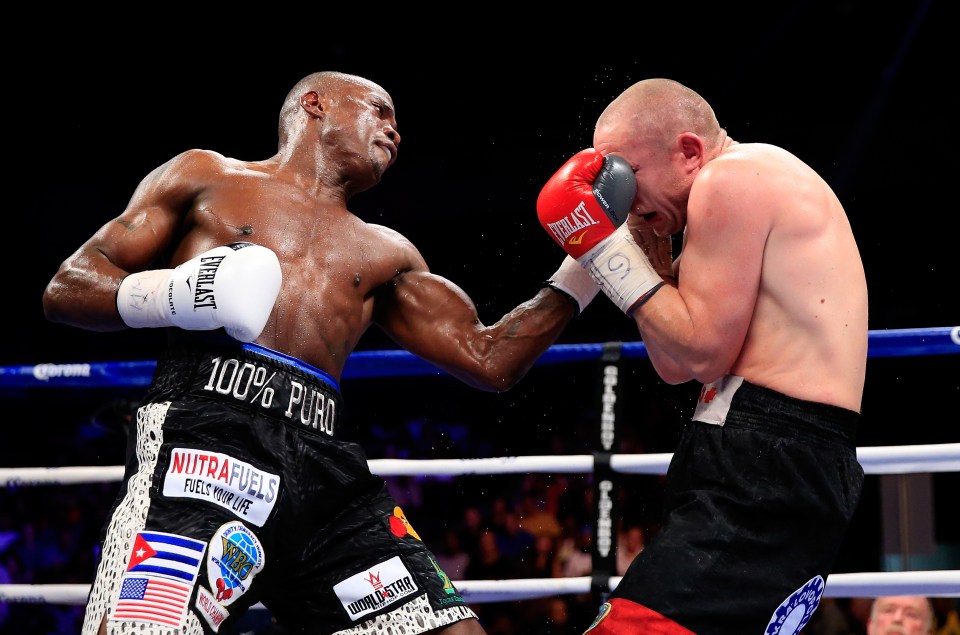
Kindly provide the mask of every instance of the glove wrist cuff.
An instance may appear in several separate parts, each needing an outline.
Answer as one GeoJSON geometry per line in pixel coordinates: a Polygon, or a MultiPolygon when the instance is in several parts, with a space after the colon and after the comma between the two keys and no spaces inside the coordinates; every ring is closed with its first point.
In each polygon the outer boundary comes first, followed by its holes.
{"type": "Polygon", "coordinates": [[[634,240],[627,226],[623,225],[616,231],[586,254],[579,261],[609,298],[628,316],[653,295],[665,282],[652,266],[647,256],[634,240]]]}
{"type": "Polygon", "coordinates": [[[130,274],[123,279],[118,287],[116,304],[119,315],[128,328],[168,327],[173,325],[170,313],[166,309],[165,304],[167,283],[172,270],[168,269],[159,269],[130,274]]]}
{"type": "Polygon", "coordinates": [[[576,315],[582,313],[599,291],[599,287],[587,271],[572,257],[568,255],[561,264],[560,268],[543,284],[569,298],[575,306],[576,315]]]}

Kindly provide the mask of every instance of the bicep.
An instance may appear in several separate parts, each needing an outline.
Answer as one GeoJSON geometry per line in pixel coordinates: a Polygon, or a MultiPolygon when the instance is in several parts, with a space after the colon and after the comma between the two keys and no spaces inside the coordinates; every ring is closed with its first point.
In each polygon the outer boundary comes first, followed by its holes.
{"type": "Polygon", "coordinates": [[[462,289],[450,281],[427,271],[408,271],[399,274],[378,293],[375,302],[374,321],[390,338],[412,353],[437,364],[442,364],[457,360],[463,346],[469,345],[469,336],[481,327],[474,303],[462,289]]]}
{"type": "Polygon", "coordinates": [[[44,290],[43,299],[44,312],[49,320],[97,330],[114,330],[123,326],[116,312],[116,292],[121,280],[130,273],[143,270],[157,257],[174,232],[173,209],[160,198],[152,196],[140,185],[124,212],[101,227],[74,252],[65,259],[44,290]]]}
{"type": "Polygon", "coordinates": [[[751,321],[759,289],[764,246],[767,233],[750,220],[748,210],[737,210],[710,215],[688,227],[679,264],[678,289],[690,314],[691,322],[698,337],[710,348],[729,351],[734,359],[738,353],[751,321]]]}
{"type": "Polygon", "coordinates": [[[139,271],[152,265],[174,239],[183,218],[196,195],[193,185],[180,179],[178,167],[171,162],[154,170],[141,181],[124,210],[119,216],[104,225],[89,241],[88,246],[103,254],[112,264],[127,272],[139,271]]]}
{"type": "Polygon", "coordinates": [[[101,294],[110,295],[123,277],[130,273],[144,270],[154,264],[174,238],[194,188],[191,183],[178,183],[178,177],[170,172],[176,161],[172,160],[153,171],[142,180],[122,213],[103,225],[64,260],[54,277],[48,291],[49,298],[65,298],[60,304],[68,304],[76,298],[101,294]]]}

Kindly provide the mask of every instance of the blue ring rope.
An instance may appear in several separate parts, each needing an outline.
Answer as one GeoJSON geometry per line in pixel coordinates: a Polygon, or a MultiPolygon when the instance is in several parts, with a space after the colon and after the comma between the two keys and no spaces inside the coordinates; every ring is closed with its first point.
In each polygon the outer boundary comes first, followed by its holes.
{"type": "MultiPolygon", "coordinates": [[[[157,361],[122,361],[118,362],[20,365],[0,367],[0,390],[35,388],[145,387],[150,384],[157,361]]],[[[868,356],[872,358],[940,355],[960,353],[960,326],[870,331],[868,356]]],[[[431,375],[444,375],[444,371],[404,350],[382,350],[378,351],[358,351],[351,354],[341,379],[431,375]]],[[[550,347],[537,361],[536,365],[595,360],[602,356],[606,343],[589,344],[558,344],[550,347]]],[[[621,355],[625,358],[646,358],[646,349],[642,342],[622,343],[621,355]]]]}

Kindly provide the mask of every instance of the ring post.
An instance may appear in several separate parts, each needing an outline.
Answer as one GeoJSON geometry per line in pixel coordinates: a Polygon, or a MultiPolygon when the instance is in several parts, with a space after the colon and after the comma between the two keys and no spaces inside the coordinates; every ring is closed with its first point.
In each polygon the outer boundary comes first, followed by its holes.
{"type": "Polygon", "coordinates": [[[591,590],[598,605],[605,602],[610,592],[610,577],[616,574],[616,551],[617,537],[613,519],[619,517],[618,493],[618,476],[611,466],[611,455],[619,449],[618,421],[621,410],[622,399],[618,397],[623,347],[621,342],[605,343],[601,359],[601,414],[597,442],[593,455],[594,462],[593,477],[593,526],[591,590]]]}

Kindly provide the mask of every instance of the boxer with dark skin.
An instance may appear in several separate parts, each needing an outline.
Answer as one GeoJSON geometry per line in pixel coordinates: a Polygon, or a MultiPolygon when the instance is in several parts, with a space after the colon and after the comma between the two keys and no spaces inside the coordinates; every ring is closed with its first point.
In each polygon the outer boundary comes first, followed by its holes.
{"type": "MultiPolygon", "coordinates": [[[[363,221],[347,208],[352,197],[378,184],[386,170],[397,160],[400,137],[392,98],[381,86],[358,76],[326,72],[305,77],[288,93],[279,118],[279,153],[262,161],[237,160],[208,150],[186,150],[144,177],[123,212],[100,229],[65,261],[46,288],[42,303],[48,320],[94,331],[114,331],[132,326],[183,327],[190,331],[232,326],[262,353],[264,349],[295,358],[328,384],[335,385],[360,338],[374,324],[402,347],[478,389],[499,392],[516,385],[577,312],[593,295],[596,286],[568,259],[547,286],[492,325],[482,324],[473,301],[455,284],[431,272],[416,246],[394,230],[363,221]],[[236,242],[253,243],[274,253],[283,277],[279,289],[261,290],[255,282],[230,290],[233,316],[221,297],[222,323],[189,323],[190,317],[140,318],[133,299],[147,296],[122,284],[131,274],[180,265],[216,248],[236,242]],[[255,307],[262,319],[247,316],[255,307]]],[[[344,564],[340,576],[312,582],[320,590],[288,612],[254,581],[244,602],[262,601],[291,632],[332,633],[379,633],[402,624],[405,633],[479,634],[485,631],[451,586],[443,588],[459,610],[452,615],[444,604],[427,605],[431,616],[406,622],[399,602],[365,620],[325,622],[330,612],[341,611],[331,589],[363,567],[384,564],[383,555],[375,563],[344,564]],[[333,602],[312,616],[304,607],[333,602]]],[[[150,619],[129,622],[113,618],[110,598],[116,595],[102,563],[88,607],[84,633],[126,633],[150,619]]],[[[209,608],[200,620],[192,599],[180,624],[183,633],[214,632],[207,623],[222,610],[237,618],[236,604],[209,608]]],[[[201,504],[197,524],[176,526],[159,521],[146,529],[162,530],[216,545],[201,504]]],[[[264,523],[261,534],[247,523],[267,553],[259,581],[265,587],[271,565],[279,567],[266,531],[277,518],[264,523]]],[[[281,467],[259,464],[251,457],[248,462],[266,473],[280,472],[281,495],[292,482],[281,467]]],[[[421,544],[415,560],[403,559],[403,566],[411,571],[430,554],[421,544]]],[[[164,449],[152,482],[162,479],[164,449]]],[[[359,481],[378,483],[371,476],[360,471],[359,481]]],[[[421,581],[436,576],[427,564],[421,581]]],[[[172,341],[185,332],[171,327],[172,341]]],[[[236,259],[252,250],[242,249],[229,257],[236,259]]],[[[412,529],[403,540],[415,542],[412,529]]],[[[236,519],[221,515],[216,523],[236,519]]],[[[337,590],[341,604],[350,604],[337,590]]]]}
{"type": "Polygon", "coordinates": [[[409,352],[428,360],[471,385],[489,391],[504,391],[515,384],[557,337],[574,313],[568,298],[545,289],[491,326],[480,323],[473,301],[455,284],[432,273],[416,247],[393,229],[365,222],[346,208],[351,197],[376,185],[396,159],[400,141],[392,100],[386,92],[372,83],[338,75],[320,75],[300,83],[283,106],[279,153],[263,161],[238,161],[207,150],[189,150],[160,166],[142,181],[124,213],[104,226],[65,262],[46,289],[42,305],[49,320],[97,331],[127,329],[116,309],[117,286],[128,273],[143,270],[167,253],[172,253],[168,264],[177,265],[212,247],[236,241],[251,241],[271,248],[280,258],[284,282],[274,310],[256,343],[296,357],[339,379],[348,358],[365,331],[374,323],[409,352]]]}

